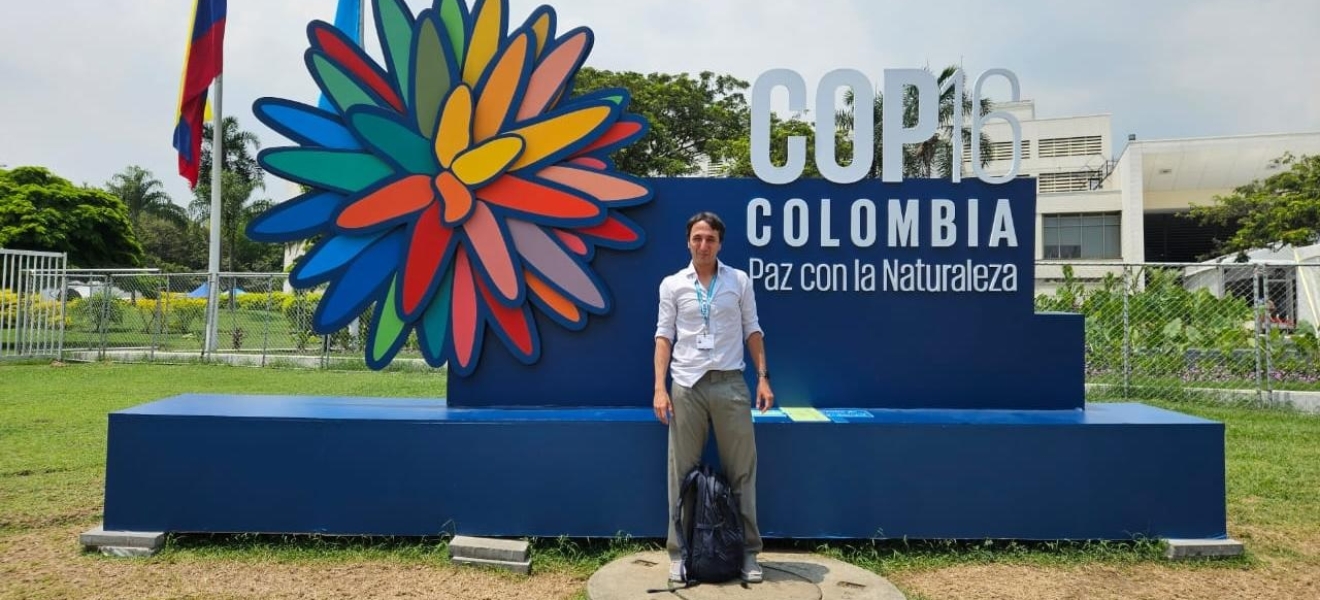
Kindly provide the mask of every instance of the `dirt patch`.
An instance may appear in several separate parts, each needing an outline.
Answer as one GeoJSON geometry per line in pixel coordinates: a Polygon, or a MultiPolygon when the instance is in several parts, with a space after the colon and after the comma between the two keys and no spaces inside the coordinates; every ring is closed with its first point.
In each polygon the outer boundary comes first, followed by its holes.
{"type": "Polygon", "coordinates": [[[985,600],[1184,600],[1223,599],[1264,600],[1320,598],[1320,570],[1314,565],[1294,563],[1289,565],[1273,565],[1251,568],[1191,568],[1183,566],[1144,565],[1128,567],[1090,566],[1074,567],[986,566],[960,566],[926,572],[892,576],[891,580],[906,591],[934,599],[985,600]]]}
{"type": "Polygon", "coordinates": [[[529,577],[458,567],[439,560],[433,564],[399,564],[385,560],[344,563],[258,563],[208,559],[180,561],[105,558],[81,553],[76,541],[79,530],[54,528],[0,539],[0,599],[80,598],[85,599],[155,598],[262,599],[317,599],[436,598],[460,600],[519,600],[571,597],[582,589],[585,582],[565,574],[547,573],[529,577]]]}

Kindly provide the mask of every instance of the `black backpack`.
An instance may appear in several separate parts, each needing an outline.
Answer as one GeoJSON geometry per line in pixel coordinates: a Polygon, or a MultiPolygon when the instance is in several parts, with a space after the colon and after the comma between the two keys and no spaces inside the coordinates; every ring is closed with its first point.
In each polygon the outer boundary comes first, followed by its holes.
{"type": "Polygon", "coordinates": [[[675,513],[675,526],[685,571],[686,582],[718,583],[739,578],[743,562],[745,543],[739,496],[734,493],[726,479],[707,465],[698,465],[684,479],[675,513]],[[692,498],[692,509],[690,514],[683,509],[692,498]]]}

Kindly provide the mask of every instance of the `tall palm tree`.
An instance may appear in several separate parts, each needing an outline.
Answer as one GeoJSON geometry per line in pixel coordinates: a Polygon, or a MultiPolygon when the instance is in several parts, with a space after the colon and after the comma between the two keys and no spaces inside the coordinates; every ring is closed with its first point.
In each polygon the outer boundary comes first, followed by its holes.
{"type": "MultiPolygon", "coordinates": [[[[263,171],[255,158],[255,151],[260,148],[260,139],[253,133],[243,130],[235,117],[224,117],[222,124],[223,144],[221,204],[221,237],[225,241],[223,251],[227,270],[233,271],[239,236],[243,230],[243,225],[260,212],[259,208],[269,201],[250,202],[253,193],[259,189],[264,189],[263,171]]],[[[203,125],[203,142],[199,181],[188,209],[194,221],[198,223],[207,223],[210,218],[211,196],[211,175],[213,148],[213,126],[209,123],[203,125]]]]}
{"type": "Polygon", "coordinates": [[[180,227],[184,226],[188,221],[186,212],[182,207],[174,203],[164,189],[162,182],[156,179],[150,171],[136,165],[127,166],[122,172],[114,175],[106,185],[107,191],[121,199],[128,208],[131,222],[136,230],[140,227],[141,215],[150,215],[180,227]]]}
{"type": "MultiPolygon", "coordinates": [[[[950,87],[940,93],[937,115],[938,120],[936,134],[929,139],[919,143],[906,145],[903,152],[903,174],[905,178],[949,177],[952,172],[952,152],[953,122],[957,99],[954,89],[950,87]]],[[[872,108],[874,128],[875,161],[868,177],[879,178],[882,173],[882,121],[884,96],[877,90],[872,108]]],[[[903,95],[903,127],[912,127],[917,124],[919,98],[915,88],[907,87],[903,95]]],[[[844,100],[846,108],[836,112],[836,123],[841,129],[850,130],[854,125],[855,96],[850,91],[845,93],[844,100]]],[[[990,99],[981,99],[977,107],[965,90],[961,99],[963,116],[969,119],[975,109],[981,115],[988,114],[994,105],[990,99]]],[[[937,78],[937,89],[942,89],[956,73],[959,67],[953,64],[943,69],[937,78]]],[[[990,138],[982,131],[979,144],[984,148],[981,159],[982,165],[988,163],[990,138]]],[[[961,130],[962,142],[965,148],[970,145],[972,132],[965,125],[961,130]]]]}
{"type": "MultiPolygon", "coordinates": [[[[238,174],[242,180],[259,188],[265,188],[262,182],[263,172],[255,157],[255,152],[261,148],[260,139],[253,133],[242,129],[236,117],[228,116],[223,119],[222,129],[223,161],[221,170],[238,174]]],[[[213,134],[214,128],[211,123],[204,123],[203,128],[203,144],[197,189],[201,191],[204,186],[209,190],[213,148],[213,134]]]]}

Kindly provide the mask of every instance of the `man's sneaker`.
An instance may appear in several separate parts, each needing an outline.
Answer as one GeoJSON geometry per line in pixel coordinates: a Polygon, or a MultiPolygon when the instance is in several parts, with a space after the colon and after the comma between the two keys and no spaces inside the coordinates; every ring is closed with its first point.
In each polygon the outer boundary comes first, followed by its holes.
{"type": "Polygon", "coordinates": [[[761,583],[763,580],[763,572],[757,560],[757,554],[753,553],[747,553],[744,557],[744,563],[741,572],[741,577],[742,581],[750,583],[761,583]]]}
{"type": "Polygon", "coordinates": [[[670,567],[668,579],[670,582],[679,583],[683,583],[685,580],[685,571],[683,561],[679,560],[673,560],[670,567]]]}

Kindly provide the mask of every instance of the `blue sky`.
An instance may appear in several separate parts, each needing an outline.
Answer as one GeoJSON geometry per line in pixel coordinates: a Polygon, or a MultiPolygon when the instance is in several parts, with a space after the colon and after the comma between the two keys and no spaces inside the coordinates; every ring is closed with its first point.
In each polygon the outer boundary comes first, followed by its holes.
{"type": "MultiPolygon", "coordinates": [[[[729,73],[749,81],[770,68],[799,70],[811,87],[824,72],[842,67],[859,69],[879,85],[884,69],[962,64],[972,76],[988,68],[1004,67],[1018,74],[1024,98],[1035,100],[1038,117],[1111,113],[1117,153],[1129,132],[1148,139],[1320,130],[1320,2],[1309,0],[1203,0],[1072,2],[1031,0],[1018,2],[874,0],[561,0],[555,3],[561,31],[584,24],[594,30],[597,42],[587,65],[614,70],[729,73]]],[[[0,25],[0,165],[43,165],[78,183],[101,184],[129,164],[152,170],[180,205],[191,199],[170,146],[191,0],[102,0],[95,2],[10,2],[0,25]]],[[[317,91],[302,65],[307,21],[333,18],[336,0],[229,0],[224,109],[273,147],[285,143],[251,116],[252,101],[263,95],[316,101],[317,91]]],[[[511,21],[519,22],[543,1],[510,0],[511,21]]],[[[292,194],[273,178],[264,195],[280,201],[292,194]]],[[[429,3],[409,0],[415,10],[429,3]]]]}

